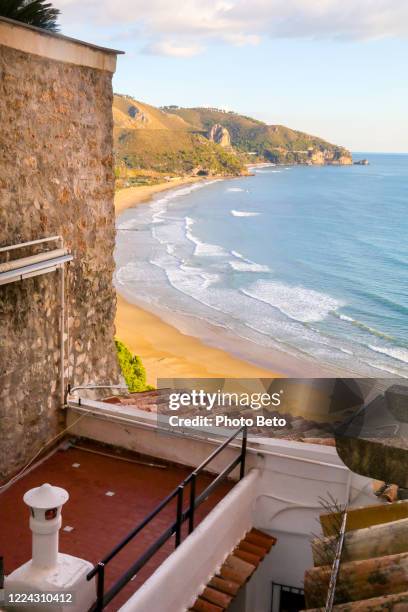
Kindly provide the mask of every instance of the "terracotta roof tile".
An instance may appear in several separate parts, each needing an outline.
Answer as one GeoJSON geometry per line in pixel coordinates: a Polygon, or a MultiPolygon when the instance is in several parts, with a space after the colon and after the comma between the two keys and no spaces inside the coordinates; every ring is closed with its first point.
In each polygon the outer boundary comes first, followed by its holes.
{"type": "MultiPolygon", "coordinates": [[[[402,593],[378,597],[336,605],[333,607],[332,612],[387,612],[406,612],[408,609],[408,591],[402,593]]],[[[321,612],[321,608],[315,608],[307,612],[321,612]]]]}
{"type": "Polygon", "coordinates": [[[244,539],[248,542],[255,545],[265,549],[268,553],[272,546],[276,543],[276,539],[260,532],[254,529],[246,535],[248,536],[244,539]]]}
{"type": "Polygon", "coordinates": [[[235,549],[233,555],[257,567],[261,561],[261,557],[258,556],[238,548],[236,549],[235,549]]]}
{"type": "Polygon", "coordinates": [[[209,586],[214,588],[221,592],[231,595],[235,596],[240,588],[240,584],[231,580],[227,580],[219,576],[215,576],[208,582],[209,586]]]}
{"type": "Polygon", "coordinates": [[[244,584],[249,578],[255,570],[255,566],[254,565],[243,560],[231,553],[224,562],[223,567],[230,570],[234,571],[239,578],[241,584],[244,584]]]}
{"type": "Polygon", "coordinates": [[[202,607],[206,601],[218,606],[218,610],[226,610],[229,606],[241,587],[248,581],[265,555],[276,542],[276,538],[268,535],[256,529],[251,529],[241,541],[237,545],[232,554],[228,555],[221,567],[218,575],[211,578],[208,584],[199,596],[191,609],[197,612],[210,612],[210,608],[202,607]],[[253,544],[248,540],[255,539],[258,543],[262,542],[262,547],[253,544]],[[254,554],[254,549],[261,553],[259,554],[254,554]],[[253,551],[250,552],[244,548],[248,547],[253,551]]]}
{"type": "Polygon", "coordinates": [[[251,553],[263,559],[263,558],[267,552],[267,550],[266,549],[251,543],[245,540],[242,540],[239,544],[237,548],[240,550],[251,553]]]}
{"type": "MultiPolygon", "coordinates": [[[[403,612],[408,610],[408,552],[402,552],[405,547],[404,537],[407,508],[407,502],[396,502],[391,504],[372,506],[365,508],[350,509],[347,518],[347,528],[343,545],[342,558],[336,584],[333,612],[379,612],[385,610],[403,612]]],[[[308,610],[321,610],[326,599],[332,569],[333,545],[338,539],[333,535],[339,517],[338,513],[322,515],[321,520],[325,537],[314,540],[314,553],[323,552],[323,557],[318,554],[314,554],[315,567],[305,571],[305,596],[308,610]]]]}
{"type": "MultiPolygon", "coordinates": [[[[288,423],[284,428],[275,431],[275,436],[283,439],[300,441],[302,442],[334,446],[335,442],[331,433],[315,422],[288,413],[282,414],[277,411],[267,411],[269,417],[277,416],[284,417],[288,423]]],[[[148,412],[157,412],[161,413],[167,410],[169,399],[169,394],[175,389],[156,389],[151,391],[128,393],[130,394],[107,397],[103,401],[108,403],[133,407],[148,412]]],[[[252,416],[252,412],[250,408],[247,412],[241,407],[236,410],[229,411],[229,416],[233,417],[246,416],[252,416]]],[[[187,407],[180,407],[178,413],[185,415],[191,415],[196,414],[196,408],[187,407]]],[[[251,429],[251,433],[258,434],[269,434],[268,428],[262,427],[255,427],[251,429]]],[[[225,412],[225,407],[215,404],[212,409],[212,414],[221,414],[225,412]]]]}
{"type": "Polygon", "coordinates": [[[200,597],[214,604],[218,605],[224,609],[228,607],[233,599],[232,596],[213,588],[207,586],[202,592],[200,597]]]}
{"type": "Polygon", "coordinates": [[[224,608],[221,607],[217,605],[211,603],[201,598],[198,598],[195,603],[194,606],[190,609],[196,612],[223,612],[224,608]]]}

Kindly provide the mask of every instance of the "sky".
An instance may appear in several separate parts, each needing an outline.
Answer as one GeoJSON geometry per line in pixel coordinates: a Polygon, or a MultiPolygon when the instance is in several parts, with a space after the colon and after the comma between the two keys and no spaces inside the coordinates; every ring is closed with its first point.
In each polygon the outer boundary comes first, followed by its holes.
{"type": "Polygon", "coordinates": [[[125,51],[125,56],[119,56],[113,83],[115,92],[127,94],[152,105],[208,106],[233,110],[273,124],[281,124],[319,136],[355,151],[408,152],[408,0],[54,0],[53,4],[61,10],[60,22],[61,33],[87,41],[125,51]]]}

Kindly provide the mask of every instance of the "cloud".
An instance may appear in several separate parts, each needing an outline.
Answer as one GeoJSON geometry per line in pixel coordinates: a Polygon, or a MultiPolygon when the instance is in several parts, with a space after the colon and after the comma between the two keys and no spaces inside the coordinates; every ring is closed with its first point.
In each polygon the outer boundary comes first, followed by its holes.
{"type": "Polygon", "coordinates": [[[176,43],[169,41],[164,40],[157,42],[148,44],[143,48],[143,52],[148,54],[155,55],[162,55],[176,57],[191,57],[200,53],[203,51],[203,47],[199,45],[180,45],[176,43]]]}
{"type": "Polygon", "coordinates": [[[298,38],[320,40],[365,40],[388,37],[408,38],[408,2],[404,0],[179,0],[63,0],[54,0],[54,4],[62,10],[62,26],[76,23],[103,30],[114,28],[117,33],[123,30],[133,33],[133,37],[141,42],[143,52],[180,57],[188,57],[201,52],[209,45],[215,43],[238,45],[257,44],[264,38],[298,38]]]}

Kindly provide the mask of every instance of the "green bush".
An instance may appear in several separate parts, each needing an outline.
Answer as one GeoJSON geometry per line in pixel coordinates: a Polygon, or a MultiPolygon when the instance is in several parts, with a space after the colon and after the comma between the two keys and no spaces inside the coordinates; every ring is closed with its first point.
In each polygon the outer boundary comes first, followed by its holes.
{"type": "Polygon", "coordinates": [[[132,354],[125,344],[116,338],[115,342],[119,364],[127,385],[130,392],[139,392],[153,389],[153,387],[146,384],[146,372],[141,360],[138,356],[132,354]]]}

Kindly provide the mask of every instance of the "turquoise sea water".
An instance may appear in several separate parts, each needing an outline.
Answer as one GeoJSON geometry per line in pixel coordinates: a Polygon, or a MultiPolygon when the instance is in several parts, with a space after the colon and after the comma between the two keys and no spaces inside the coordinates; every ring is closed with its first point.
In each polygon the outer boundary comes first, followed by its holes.
{"type": "Polygon", "coordinates": [[[268,166],[256,168],[253,177],[197,184],[160,195],[151,203],[127,211],[118,218],[116,285],[126,296],[137,303],[177,317],[178,327],[183,320],[185,330],[197,320],[217,325],[217,345],[223,347],[224,333],[230,349],[235,339],[253,342],[263,348],[263,365],[277,366],[265,363],[268,347],[310,361],[324,363],[356,374],[380,376],[395,375],[408,376],[408,155],[355,154],[354,158],[368,157],[371,165],[344,167],[268,166]]]}

